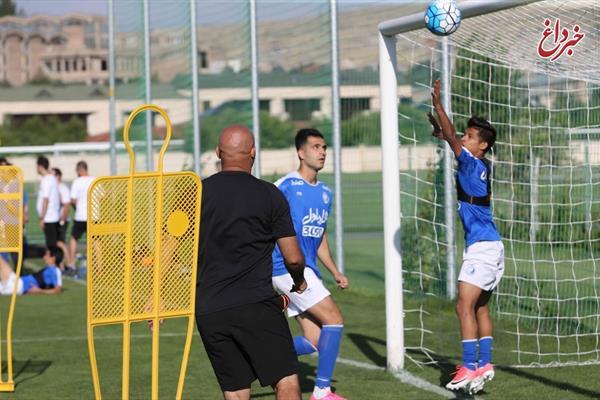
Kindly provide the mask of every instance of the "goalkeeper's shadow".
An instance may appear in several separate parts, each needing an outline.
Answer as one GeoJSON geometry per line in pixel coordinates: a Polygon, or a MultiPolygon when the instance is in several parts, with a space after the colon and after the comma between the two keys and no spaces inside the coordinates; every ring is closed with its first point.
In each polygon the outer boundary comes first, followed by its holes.
{"type": "Polygon", "coordinates": [[[516,368],[509,366],[496,365],[494,369],[511,374],[523,379],[528,379],[539,383],[548,386],[558,389],[575,393],[590,398],[600,398],[600,392],[583,388],[564,381],[559,381],[540,376],[521,368],[516,368]]]}
{"type": "MultiPolygon", "coordinates": [[[[600,392],[580,387],[564,381],[560,381],[537,375],[529,371],[522,368],[517,368],[509,366],[495,365],[496,372],[508,373],[513,375],[518,378],[532,381],[555,389],[567,391],[581,395],[590,398],[600,398],[600,392]]],[[[439,370],[440,374],[440,386],[445,386],[450,380],[450,373],[454,372],[458,360],[438,354],[433,355],[437,363],[427,365],[439,370]]],[[[416,356],[424,354],[421,351],[409,349],[406,353],[411,353],[416,356]]],[[[485,391],[478,393],[478,396],[487,394],[485,391]]],[[[496,378],[502,379],[501,376],[496,378]]]]}

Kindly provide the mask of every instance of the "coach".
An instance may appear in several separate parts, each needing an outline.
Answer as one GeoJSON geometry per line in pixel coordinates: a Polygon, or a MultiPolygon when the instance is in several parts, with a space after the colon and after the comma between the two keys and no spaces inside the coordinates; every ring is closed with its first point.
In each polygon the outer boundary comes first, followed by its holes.
{"type": "Polygon", "coordinates": [[[274,185],[256,178],[250,174],[255,156],[254,137],[245,126],[235,125],[222,130],[216,152],[222,163],[222,171],[203,180],[203,185],[196,308],[196,321],[203,342],[225,399],[249,399],[251,383],[258,378],[262,386],[272,385],[278,399],[300,399],[301,394],[297,372],[297,358],[289,328],[282,311],[288,303],[274,291],[271,281],[272,267],[271,255],[276,242],[282,251],[286,266],[294,281],[293,291],[300,293],[307,288],[304,279],[304,259],[297,242],[287,201],[274,185]]]}

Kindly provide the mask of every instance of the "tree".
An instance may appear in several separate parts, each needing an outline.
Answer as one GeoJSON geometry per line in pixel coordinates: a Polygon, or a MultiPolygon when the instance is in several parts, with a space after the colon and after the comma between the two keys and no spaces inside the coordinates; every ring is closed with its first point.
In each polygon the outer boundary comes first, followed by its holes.
{"type": "MultiPolygon", "coordinates": [[[[12,1],[14,0],[0,0],[0,17],[6,16],[17,15],[17,11],[16,4],[12,1]]],[[[21,14],[23,13],[18,13],[21,14]]]]}
{"type": "Polygon", "coordinates": [[[10,119],[2,126],[0,126],[0,136],[2,141],[2,145],[9,146],[50,145],[59,142],[79,142],[84,141],[87,135],[85,123],[81,119],[74,116],[65,122],[61,121],[57,116],[52,116],[45,118],[38,116],[34,116],[19,124],[14,123],[10,119]]]}
{"type": "MultiPolygon", "coordinates": [[[[235,124],[243,124],[249,127],[252,127],[252,115],[249,110],[227,107],[216,114],[202,117],[200,122],[201,132],[201,146],[203,151],[214,149],[217,145],[220,132],[226,127],[235,124]]],[[[261,111],[259,115],[261,128],[260,137],[262,148],[286,148],[292,146],[296,130],[296,126],[292,123],[287,121],[283,121],[276,117],[272,116],[266,112],[261,111]]],[[[185,151],[192,152],[193,147],[192,130],[185,130],[185,151]]]]}

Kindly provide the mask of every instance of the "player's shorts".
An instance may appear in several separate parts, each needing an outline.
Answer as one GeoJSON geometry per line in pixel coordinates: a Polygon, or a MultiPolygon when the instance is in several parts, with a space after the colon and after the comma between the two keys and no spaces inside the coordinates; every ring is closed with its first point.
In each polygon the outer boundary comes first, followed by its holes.
{"type": "Polygon", "coordinates": [[[65,243],[67,229],[68,227],[68,222],[64,221],[66,222],[62,225],[58,224],[57,231],[57,241],[65,243]]]}
{"type": "Polygon", "coordinates": [[[56,223],[44,223],[44,227],[43,230],[45,238],[46,246],[47,247],[52,247],[57,245],[58,235],[58,226],[59,226],[58,222],[54,222],[56,223]]]}
{"type": "Polygon", "coordinates": [[[87,234],[87,221],[74,221],[71,233],[71,235],[75,240],[79,240],[84,234],[87,234]]]}
{"type": "Polygon", "coordinates": [[[239,306],[206,314],[196,315],[197,325],[208,356],[222,391],[235,391],[250,387],[251,383],[258,378],[262,386],[274,385],[283,378],[298,373],[298,361],[288,324],[282,312],[283,304],[281,295],[260,302],[239,306]]]}
{"type": "Polygon", "coordinates": [[[504,247],[501,241],[483,241],[474,243],[466,248],[463,253],[463,264],[459,275],[458,280],[472,284],[480,288],[485,291],[491,291],[495,289],[499,283],[504,273],[504,247]]]}
{"type": "Polygon", "coordinates": [[[290,274],[279,275],[272,278],[274,288],[279,292],[285,294],[289,297],[290,302],[286,312],[288,317],[293,317],[303,313],[331,294],[324,285],[322,281],[311,268],[307,267],[304,270],[304,277],[307,283],[307,289],[301,294],[289,292],[293,285],[293,280],[290,274]]]}
{"type": "MultiPolygon", "coordinates": [[[[5,282],[0,282],[0,295],[12,295],[14,288],[15,282],[17,279],[16,275],[13,271],[5,282]]],[[[17,285],[17,295],[23,295],[23,282],[19,277],[17,285]]]]}

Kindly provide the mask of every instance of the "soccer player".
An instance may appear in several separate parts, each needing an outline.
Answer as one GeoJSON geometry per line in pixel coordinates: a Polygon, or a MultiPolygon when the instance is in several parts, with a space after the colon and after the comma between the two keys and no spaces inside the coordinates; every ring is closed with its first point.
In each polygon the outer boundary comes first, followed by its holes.
{"type": "Polygon", "coordinates": [[[58,187],[58,183],[55,176],[49,171],[49,160],[43,156],[39,156],[37,160],[37,171],[42,177],[38,193],[37,204],[37,209],[40,227],[43,231],[45,236],[46,247],[53,247],[57,245],[59,220],[60,199],[58,187]]]}
{"type": "MultiPolygon", "coordinates": [[[[17,282],[17,295],[30,294],[59,294],[62,290],[62,273],[58,266],[62,260],[62,251],[57,247],[49,247],[44,254],[43,259],[45,264],[44,268],[37,272],[21,276],[17,282]]],[[[16,279],[16,275],[9,264],[0,256],[0,295],[12,295],[14,288],[16,279]]]]}
{"type": "Polygon", "coordinates": [[[69,245],[70,259],[72,260],[73,266],[77,257],[77,243],[87,232],[87,200],[88,190],[94,180],[94,177],[89,175],[87,163],[83,160],[76,163],[76,172],[78,176],[72,183],[70,196],[72,205],[75,209],[71,234],[69,245]]]}
{"type": "Polygon", "coordinates": [[[65,244],[66,233],[68,226],[68,216],[70,203],[70,192],[68,187],[62,180],[62,171],[58,168],[52,168],[51,171],[56,178],[58,183],[58,188],[60,200],[59,218],[57,241],[57,246],[63,251],[65,264],[63,265],[65,274],[68,275],[74,275],[76,269],[72,266],[74,261],[70,257],[68,250],[65,244]]]}
{"type": "Polygon", "coordinates": [[[499,283],[504,271],[504,248],[494,222],[490,207],[491,189],[491,164],[484,156],[495,143],[496,132],[493,126],[486,120],[475,116],[469,119],[464,135],[459,138],[440,101],[440,80],[435,80],[431,99],[440,123],[429,113],[429,118],[434,128],[433,135],[448,142],[458,161],[458,171],[456,179],[459,213],[465,233],[465,249],[463,255],[463,262],[458,279],[458,296],[456,307],[462,341],[462,364],[457,369],[453,379],[445,386],[449,389],[454,390],[461,389],[473,393],[481,391],[484,381],[494,378],[494,369],[491,363],[492,353],[492,323],[487,305],[493,291],[499,283]],[[479,353],[477,358],[477,346],[479,353]]]}
{"type": "Polygon", "coordinates": [[[306,289],[304,259],[297,242],[288,204],[279,190],[272,184],[256,178],[250,174],[256,151],[252,134],[244,125],[233,125],[222,131],[216,153],[222,162],[222,171],[203,180],[196,310],[197,326],[225,399],[249,399],[251,383],[258,378],[262,386],[270,385],[275,389],[277,400],[300,400],[301,394],[297,373],[298,367],[292,337],[282,310],[287,303],[274,290],[271,282],[272,268],[272,253],[276,242],[281,249],[286,264],[293,278],[286,290],[301,292],[306,289]]]}
{"type": "Polygon", "coordinates": [[[298,355],[310,354],[318,351],[319,356],[316,380],[311,400],[339,400],[343,398],[331,391],[330,385],[340,345],[343,329],[343,316],[328,291],[323,284],[317,262],[317,257],[329,271],[341,289],[348,288],[348,280],[338,269],[330,253],[326,230],[328,217],[332,201],[332,192],[325,184],[317,179],[318,172],[324,167],[327,147],[323,136],[317,129],[300,129],[294,139],[300,164],[298,170],[290,173],[278,180],[275,184],[281,190],[288,201],[297,237],[306,261],[305,277],[309,288],[305,293],[287,293],[292,281],[290,274],[286,271],[280,249],[276,247],[273,256],[273,284],[279,292],[289,294],[290,304],[287,310],[288,317],[295,317],[303,331],[303,335],[294,337],[294,345],[298,355]]]}

